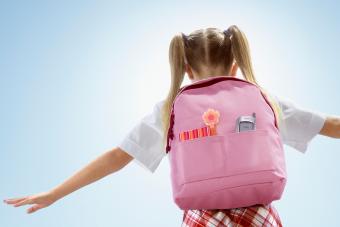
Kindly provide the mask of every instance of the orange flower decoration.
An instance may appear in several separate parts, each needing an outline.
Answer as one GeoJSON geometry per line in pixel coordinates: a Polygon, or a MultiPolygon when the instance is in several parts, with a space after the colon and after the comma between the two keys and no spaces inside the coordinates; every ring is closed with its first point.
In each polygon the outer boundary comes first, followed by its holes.
{"type": "Polygon", "coordinates": [[[210,107],[207,111],[206,110],[202,116],[203,120],[205,124],[212,128],[214,128],[214,127],[219,121],[220,114],[219,111],[215,110],[211,108],[210,107]]]}

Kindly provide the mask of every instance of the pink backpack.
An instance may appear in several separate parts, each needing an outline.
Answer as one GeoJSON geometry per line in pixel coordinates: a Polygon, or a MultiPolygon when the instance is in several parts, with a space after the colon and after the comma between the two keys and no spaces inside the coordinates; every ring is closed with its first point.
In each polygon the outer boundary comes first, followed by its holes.
{"type": "Polygon", "coordinates": [[[251,206],[257,204],[268,204],[281,198],[286,182],[286,169],[283,145],[278,129],[277,118],[267,96],[254,84],[239,78],[223,76],[217,76],[198,81],[181,88],[172,105],[169,129],[167,135],[167,146],[166,151],[170,159],[172,192],[174,201],[180,209],[227,209],[251,206]]]}

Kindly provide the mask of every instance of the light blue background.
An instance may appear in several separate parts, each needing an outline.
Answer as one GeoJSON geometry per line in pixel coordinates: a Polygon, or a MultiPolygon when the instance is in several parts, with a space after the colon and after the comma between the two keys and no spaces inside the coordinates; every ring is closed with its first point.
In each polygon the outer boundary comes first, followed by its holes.
{"type": "MultiPolygon", "coordinates": [[[[48,190],[60,183],[100,154],[116,146],[139,120],[152,110],[154,104],[166,96],[170,80],[168,53],[170,40],[176,32],[183,32],[187,34],[196,29],[210,27],[226,28],[232,24],[238,25],[248,37],[256,75],[262,85],[277,94],[289,98],[301,107],[336,115],[340,115],[339,98],[340,6],[333,1],[156,1],[125,2],[103,1],[1,1],[0,6],[0,78],[1,123],[0,128],[1,157],[0,161],[1,199],[33,194],[48,190]]],[[[155,173],[151,174],[133,162],[120,171],[70,194],[51,206],[31,214],[26,214],[27,206],[16,208],[0,203],[0,226],[6,227],[119,226],[175,227],[181,225],[182,213],[172,201],[168,160],[164,158],[155,173]]],[[[286,146],[288,181],[282,200],[274,202],[285,226],[339,226],[340,193],[340,140],[317,135],[312,141],[306,155],[286,146]]]]}

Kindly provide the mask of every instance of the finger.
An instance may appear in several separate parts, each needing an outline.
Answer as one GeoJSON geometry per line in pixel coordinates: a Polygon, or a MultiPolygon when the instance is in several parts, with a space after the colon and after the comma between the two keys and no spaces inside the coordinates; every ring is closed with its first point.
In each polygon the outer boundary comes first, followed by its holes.
{"type": "Polygon", "coordinates": [[[19,202],[14,204],[14,207],[23,206],[21,205],[31,204],[32,202],[32,200],[30,199],[26,199],[24,200],[23,200],[19,202]]]}
{"type": "Polygon", "coordinates": [[[38,205],[35,205],[31,207],[28,209],[27,208],[27,213],[32,213],[40,209],[45,207],[45,205],[40,204],[36,204],[38,205]]]}
{"type": "Polygon", "coordinates": [[[28,197],[20,197],[22,198],[18,198],[8,199],[4,200],[5,203],[10,204],[16,203],[21,201],[27,198],[28,197]]]}

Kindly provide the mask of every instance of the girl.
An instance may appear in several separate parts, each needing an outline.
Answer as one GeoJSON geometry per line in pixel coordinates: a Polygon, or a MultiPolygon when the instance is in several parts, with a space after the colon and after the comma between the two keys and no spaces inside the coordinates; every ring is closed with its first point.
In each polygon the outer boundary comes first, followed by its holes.
{"type": "MultiPolygon", "coordinates": [[[[186,72],[192,82],[209,77],[220,75],[235,76],[239,67],[245,79],[257,85],[252,66],[247,39],[242,31],[237,26],[232,25],[225,32],[215,28],[200,29],[187,36],[182,33],[174,36],[170,43],[169,56],[171,71],[171,81],[170,90],[166,99],[158,102],[154,107],[153,112],[143,117],[140,121],[121,142],[118,146],[104,153],[64,182],[49,191],[33,195],[4,200],[5,203],[18,207],[23,205],[34,204],[26,210],[31,213],[48,206],[70,193],[82,187],[121,169],[132,160],[153,173],[165,155],[165,145],[166,133],[169,126],[169,114],[171,105],[181,85],[186,72]]],[[[319,112],[315,112],[297,107],[294,103],[274,95],[270,95],[275,111],[279,117],[279,129],[284,143],[302,152],[306,151],[308,143],[315,135],[320,134],[335,138],[340,138],[340,117],[328,116],[319,112]]],[[[184,210],[182,227],[227,226],[282,226],[278,213],[272,204],[230,209],[200,210],[184,210]]]]}

